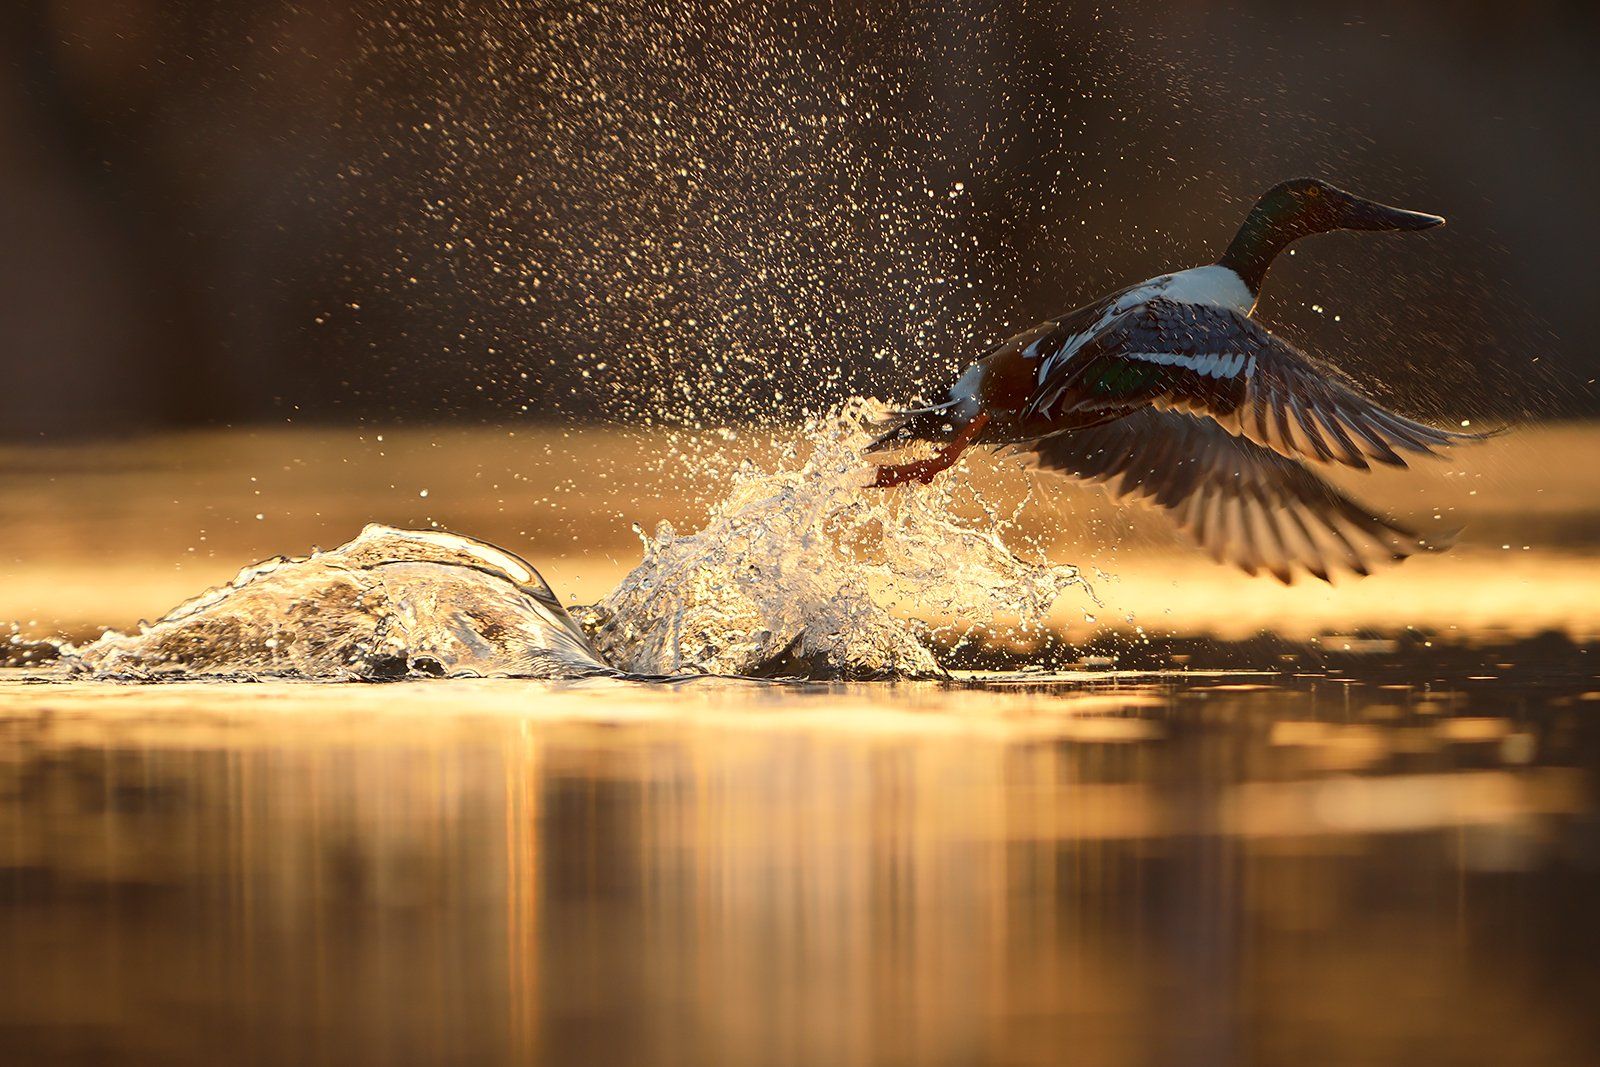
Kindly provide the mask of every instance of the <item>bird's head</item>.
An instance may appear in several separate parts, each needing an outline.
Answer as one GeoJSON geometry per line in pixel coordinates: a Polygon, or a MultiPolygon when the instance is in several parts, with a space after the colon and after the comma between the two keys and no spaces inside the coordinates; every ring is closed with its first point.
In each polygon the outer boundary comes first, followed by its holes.
{"type": "Polygon", "coordinates": [[[1219,263],[1236,271],[1253,292],[1258,292],[1269,264],[1284,247],[1300,238],[1340,230],[1365,231],[1406,231],[1427,229],[1445,223],[1441,216],[1397,208],[1369,200],[1315,178],[1297,178],[1277,184],[1260,197],[1219,263]]]}
{"type": "Polygon", "coordinates": [[[1445,220],[1440,216],[1393,207],[1360,196],[1315,178],[1297,178],[1280,183],[1263,194],[1251,214],[1284,233],[1299,237],[1339,230],[1374,231],[1405,231],[1426,229],[1443,224],[1445,220]]]}

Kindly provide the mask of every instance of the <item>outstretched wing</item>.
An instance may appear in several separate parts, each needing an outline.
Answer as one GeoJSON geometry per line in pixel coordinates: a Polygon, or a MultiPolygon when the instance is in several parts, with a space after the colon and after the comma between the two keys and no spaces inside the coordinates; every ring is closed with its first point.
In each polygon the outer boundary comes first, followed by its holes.
{"type": "Polygon", "coordinates": [[[1020,448],[1032,466],[1103,486],[1114,498],[1138,500],[1167,511],[1179,526],[1218,560],[1233,563],[1253,575],[1263,568],[1287,584],[1296,566],[1326,581],[1337,566],[1363,576],[1383,561],[1397,561],[1430,547],[1416,532],[1374,515],[1300,463],[1230,433],[1209,418],[1147,408],[1113,422],[1043,438],[1020,448]]]}
{"type": "Polygon", "coordinates": [[[1434,449],[1486,437],[1434,428],[1395,413],[1362,395],[1353,381],[1336,368],[1294,349],[1245,315],[1231,309],[1156,298],[1140,303],[1111,319],[1067,358],[1045,361],[1024,416],[1060,417],[1069,413],[1143,405],[1210,415],[1224,428],[1284,455],[1366,469],[1371,462],[1405,467],[1401,452],[1435,455],[1434,449]]]}

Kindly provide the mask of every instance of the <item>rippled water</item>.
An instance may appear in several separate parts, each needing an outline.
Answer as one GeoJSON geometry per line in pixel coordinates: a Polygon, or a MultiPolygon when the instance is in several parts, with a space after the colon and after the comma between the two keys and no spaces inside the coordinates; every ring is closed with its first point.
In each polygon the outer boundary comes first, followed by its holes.
{"type": "Polygon", "coordinates": [[[1209,676],[947,684],[844,684],[443,681],[364,686],[0,682],[0,1062],[598,1063],[767,1064],[1352,1063],[1585,1064],[1598,1048],[1600,825],[1594,797],[1600,750],[1594,679],[1544,666],[1540,671],[1395,684],[1378,677],[1209,676]]]}

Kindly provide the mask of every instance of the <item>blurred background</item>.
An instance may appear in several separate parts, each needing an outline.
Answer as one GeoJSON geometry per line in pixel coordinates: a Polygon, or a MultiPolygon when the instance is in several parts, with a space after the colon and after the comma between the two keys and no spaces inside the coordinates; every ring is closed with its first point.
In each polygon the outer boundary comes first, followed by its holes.
{"type": "Polygon", "coordinates": [[[1214,257],[1258,191],[1298,172],[1323,176],[1375,197],[1450,216],[1451,227],[1422,239],[1316,241],[1278,269],[1263,309],[1274,324],[1422,409],[1510,416],[1593,415],[1597,356],[1590,326],[1600,72],[1592,61],[1600,9],[1591,3],[1147,1],[1116,3],[537,3],[496,0],[12,0],[0,19],[0,436],[30,440],[215,424],[580,418],[689,424],[789,414],[858,392],[902,398],[1009,332],[1126,281],[1214,257]]]}

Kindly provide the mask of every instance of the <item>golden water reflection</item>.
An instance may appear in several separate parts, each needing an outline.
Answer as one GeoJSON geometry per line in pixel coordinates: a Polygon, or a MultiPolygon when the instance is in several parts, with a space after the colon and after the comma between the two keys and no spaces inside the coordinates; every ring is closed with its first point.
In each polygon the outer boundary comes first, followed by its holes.
{"type": "Polygon", "coordinates": [[[1600,835],[1594,792],[1599,737],[1587,688],[1512,690],[1504,682],[1408,688],[1346,682],[1192,677],[1005,686],[792,686],[716,681],[668,685],[459,681],[381,686],[0,684],[0,1061],[681,1064],[1588,1063],[1597,1044],[1600,835]]]}

